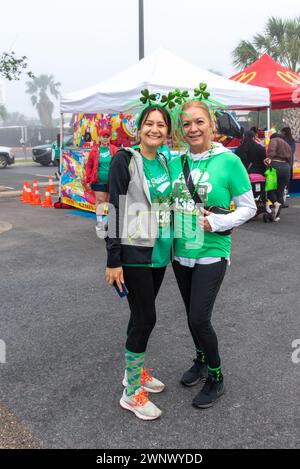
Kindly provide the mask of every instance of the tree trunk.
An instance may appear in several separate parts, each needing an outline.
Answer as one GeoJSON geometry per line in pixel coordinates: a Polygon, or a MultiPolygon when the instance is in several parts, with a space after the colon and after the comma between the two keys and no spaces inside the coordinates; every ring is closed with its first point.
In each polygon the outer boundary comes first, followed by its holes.
{"type": "Polygon", "coordinates": [[[39,102],[38,101],[37,107],[40,119],[41,122],[43,126],[47,127],[51,127],[52,125],[52,114],[54,106],[53,104],[46,95],[43,95],[39,102]]]}
{"type": "Polygon", "coordinates": [[[294,138],[294,139],[299,140],[300,138],[300,108],[288,108],[290,109],[285,109],[283,113],[284,126],[289,126],[291,129],[292,134],[294,138]]]}

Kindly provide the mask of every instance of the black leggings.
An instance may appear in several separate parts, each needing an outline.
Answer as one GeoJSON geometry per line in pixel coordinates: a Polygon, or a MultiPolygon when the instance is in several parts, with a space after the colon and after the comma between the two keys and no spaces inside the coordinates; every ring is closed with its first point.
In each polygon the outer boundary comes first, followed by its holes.
{"type": "Polygon", "coordinates": [[[290,178],[291,170],[290,165],[287,163],[281,163],[274,161],[273,161],[271,165],[272,167],[276,169],[277,175],[277,190],[269,191],[268,193],[268,197],[271,201],[272,203],[279,202],[280,204],[284,204],[284,190],[286,186],[288,186],[290,178]]]}
{"type": "Polygon", "coordinates": [[[186,267],[181,265],[176,261],[173,262],[173,268],[176,278],[185,306],[187,314],[188,324],[196,348],[203,350],[207,358],[210,368],[216,368],[220,366],[220,359],[218,349],[218,342],[216,334],[212,326],[211,321],[212,312],[215,300],[225,275],[227,264],[227,260],[223,259],[219,262],[206,265],[196,264],[194,268],[186,267]]]}
{"type": "Polygon", "coordinates": [[[131,267],[123,266],[124,280],[129,292],[127,297],[131,313],[127,331],[126,349],[135,353],[142,353],[146,351],[147,343],[156,322],[156,317],[155,300],[163,280],[166,268],[136,267],[131,267]]]}

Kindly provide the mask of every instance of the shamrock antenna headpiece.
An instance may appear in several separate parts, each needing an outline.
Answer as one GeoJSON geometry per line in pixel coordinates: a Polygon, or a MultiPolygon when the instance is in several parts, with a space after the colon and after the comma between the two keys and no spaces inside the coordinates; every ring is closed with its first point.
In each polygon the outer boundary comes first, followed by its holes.
{"type": "Polygon", "coordinates": [[[204,83],[200,83],[198,88],[194,88],[194,95],[192,98],[187,90],[182,91],[177,88],[173,91],[171,91],[166,95],[162,95],[159,100],[160,94],[158,93],[150,93],[148,89],[141,90],[142,95],[140,98],[141,103],[147,106],[151,106],[155,105],[162,106],[171,112],[176,106],[181,106],[185,103],[190,100],[195,99],[210,103],[210,108],[212,104],[217,107],[221,107],[223,106],[209,98],[210,94],[207,90],[207,85],[204,83]]]}
{"type": "Polygon", "coordinates": [[[218,108],[225,108],[222,104],[210,99],[210,93],[208,92],[206,83],[200,83],[198,87],[195,89],[192,97],[186,89],[182,91],[178,88],[162,95],[159,93],[151,92],[146,88],[141,90],[141,96],[137,102],[132,103],[131,108],[140,109],[140,113],[137,119],[137,125],[145,108],[152,106],[165,108],[169,113],[171,117],[175,131],[174,135],[176,140],[181,140],[179,136],[182,132],[181,127],[181,120],[182,106],[187,103],[195,100],[203,102],[208,108],[211,113],[218,108]]]}

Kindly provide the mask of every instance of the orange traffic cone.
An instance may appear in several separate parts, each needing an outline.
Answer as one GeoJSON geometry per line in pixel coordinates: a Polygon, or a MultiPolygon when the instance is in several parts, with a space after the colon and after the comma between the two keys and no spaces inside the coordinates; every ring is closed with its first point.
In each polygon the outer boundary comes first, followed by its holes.
{"type": "Polygon", "coordinates": [[[49,182],[47,183],[49,183],[48,187],[50,191],[51,194],[55,194],[57,193],[54,187],[53,181],[53,177],[51,175],[49,178],[49,182]]]}
{"type": "Polygon", "coordinates": [[[42,205],[41,198],[39,191],[39,189],[37,188],[34,193],[33,197],[33,201],[30,203],[33,205],[42,205]]]}
{"type": "Polygon", "coordinates": [[[33,183],[32,193],[35,194],[36,190],[39,190],[38,184],[36,178],[35,180],[34,178],[33,183]]]}
{"type": "Polygon", "coordinates": [[[42,207],[53,207],[51,195],[50,188],[50,186],[47,186],[45,194],[45,198],[43,204],[42,202],[42,207]]]}
{"type": "Polygon", "coordinates": [[[21,196],[20,199],[23,203],[27,203],[25,202],[26,200],[26,195],[27,197],[26,188],[31,186],[30,185],[27,181],[24,181],[23,184],[23,191],[21,196]]]}
{"type": "Polygon", "coordinates": [[[31,188],[29,184],[28,185],[27,187],[26,185],[25,194],[25,199],[23,199],[23,203],[27,203],[31,204],[32,200],[33,200],[31,188]]]}

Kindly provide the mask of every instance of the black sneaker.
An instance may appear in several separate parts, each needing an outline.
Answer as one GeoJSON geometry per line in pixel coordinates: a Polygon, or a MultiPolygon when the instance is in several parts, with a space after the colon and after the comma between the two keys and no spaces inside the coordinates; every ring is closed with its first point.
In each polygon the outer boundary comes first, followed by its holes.
{"type": "Polygon", "coordinates": [[[222,375],[218,382],[215,377],[211,375],[208,375],[205,384],[200,392],[197,394],[192,403],[194,407],[201,408],[208,408],[214,405],[215,401],[225,392],[224,380],[222,375]]]}
{"type": "Polygon", "coordinates": [[[189,370],[184,373],[181,379],[181,383],[186,386],[191,386],[195,385],[201,381],[205,381],[206,380],[208,375],[208,371],[207,364],[203,363],[200,363],[200,362],[197,358],[193,360],[194,364],[189,370]]]}

